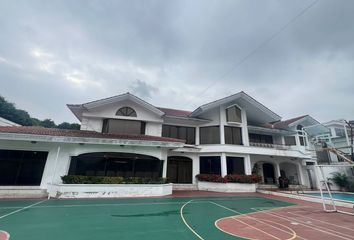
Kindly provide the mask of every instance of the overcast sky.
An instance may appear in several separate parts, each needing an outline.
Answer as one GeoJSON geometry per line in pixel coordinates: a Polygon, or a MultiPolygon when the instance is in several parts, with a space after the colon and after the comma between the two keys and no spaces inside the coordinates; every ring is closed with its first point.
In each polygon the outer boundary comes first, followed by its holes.
{"type": "Polygon", "coordinates": [[[161,0],[92,1],[84,0],[36,1],[0,0],[0,94],[35,117],[42,119],[51,118],[58,123],[62,121],[77,121],[66,107],[67,103],[82,103],[127,92],[132,93],[157,106],[192,110],[202,104],[243,90],[285,119],[305,114],[309,114],[321,121],[343,118],[354,120],[354,0],[321,0],[267,44],[259,49],[242,64],[235,68],[241,60],[313,2],[309,0],[269,0],[265,1],[253,0],[175,0],[171,1],[161,0]]]}

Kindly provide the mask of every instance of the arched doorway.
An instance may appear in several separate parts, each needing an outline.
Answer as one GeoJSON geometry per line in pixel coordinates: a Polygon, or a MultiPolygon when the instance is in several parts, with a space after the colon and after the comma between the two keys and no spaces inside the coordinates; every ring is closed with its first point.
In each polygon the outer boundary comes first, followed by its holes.
{"type": "Polygon", "coordinates": [[[264,183],[267,184],[274,184],[275,182],[275,175],[274,168],[273,164],[269,163],[263,163],[263,171],[264,183]]]}
{"type": "Polygon", "coordinates": [[[189,157],[175,156],[170,156],[172,157],[168,157],[167,166],[167,178],[169,182],[176,183],[185,184],[192,183],[192,159],[188,158],[189,157]]]}
{"type": "Polygon", "coordinates": [[[132,177],[157,178],[162,176],[163,161],[160,161],[158,158],[146,155],[131,153],[103,152],[96,152],[94,153],[87,153],[72,157],[69,170],[70,175],[99,176],[118,176],[126,178],[132,177]]]}

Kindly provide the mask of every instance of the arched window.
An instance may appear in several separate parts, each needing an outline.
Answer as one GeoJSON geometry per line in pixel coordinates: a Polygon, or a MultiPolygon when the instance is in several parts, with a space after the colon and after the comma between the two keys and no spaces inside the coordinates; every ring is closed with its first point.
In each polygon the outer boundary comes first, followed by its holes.
{"type": "Polygon", "coordinates": [[[117,116],[122,116],[137,117],[136,111],[133,108],[129,107],[123,107],[119,109],[116,113],[117,116]]]}

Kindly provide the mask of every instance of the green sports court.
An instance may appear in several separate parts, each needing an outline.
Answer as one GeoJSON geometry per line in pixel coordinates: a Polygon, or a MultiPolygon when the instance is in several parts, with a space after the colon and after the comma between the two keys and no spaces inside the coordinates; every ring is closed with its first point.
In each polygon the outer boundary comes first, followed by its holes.
{"type": "Polygon", "coordinates": [[[215,227],[215,222],[219,219],[237,214],[244,214],[256,211],[256,209],[264,209],[284,207],[294,204],[255,196],[248,196],[222,197],[188,197],[166,198],[122,199],[69,200],[16,200],[0,202],[0,230],[10,233],[10,239],[21,240],[75,240],[100,240],[118,239],[123,240],[158,239],[216,239],[220,240],[235,239],[240,239],[225,233],[215,227]]]}

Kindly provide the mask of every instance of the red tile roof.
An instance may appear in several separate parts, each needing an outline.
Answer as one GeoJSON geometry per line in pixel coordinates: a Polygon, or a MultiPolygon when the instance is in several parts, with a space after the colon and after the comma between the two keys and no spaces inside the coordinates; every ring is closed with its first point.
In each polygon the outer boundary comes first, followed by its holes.
{"type": "Polygon", "coordinates": [[[283,121],[281,121],[273,123],[274,128],[285,129],[289,127],[289,125],[303,118],[308,116],[309,115],[304,115],[302,116],[301,116],[294,118],[283,121]]]}
{"type": "Polygon", "coordinates": [[[26,134],[31,135],[44,135],[49,136],[72,137],[91,138],[114,139],[135,140],[150,141],[173,142],[184,142],[184,140],[162,137],[146,135],[137,135],[117,134],[101,133],[93,131],[79,130],[68,130],[64,129],[50,128],[27,126],[0,126],[0,133],[26,134]]]}
{"type": "Polygon", "coordinates": [[[193,112],[189,111],[181,110],[176,109],[164,108],[157,107],[160,111],[164,112],[167,116],[186,117],[187,117],[193,112]]]}

